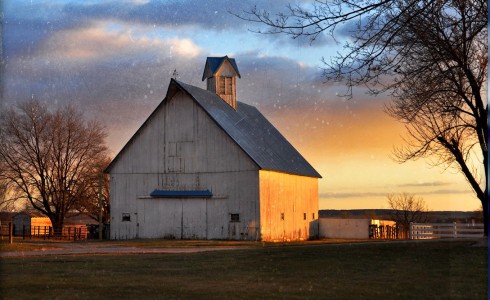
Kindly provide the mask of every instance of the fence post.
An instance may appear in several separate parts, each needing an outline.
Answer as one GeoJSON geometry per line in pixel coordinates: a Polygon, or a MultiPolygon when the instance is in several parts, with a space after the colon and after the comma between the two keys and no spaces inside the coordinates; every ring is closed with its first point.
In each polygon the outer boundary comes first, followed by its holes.
{"type": "Polygon", "coordinates": [[[453,238],[457,238],[458,237],[457,234],[458,236],[457,230],[457,226],[456,224],[458,223],[454,222],[453,223],[453,228],[454,232],[453,234],[453,238]]]}
{"type": "Polygon", "coordinates": [[[413,224],[414,223],[410,222],[409,229],[409,238],[410,240],[413,239],[413,224]]]}
{"type": "Polygon", "coordinates": [[[12,224],[13,223],[9,222],[9,244],[13,244],[13,231],[12,224]]]}
{"type": "Polygon", "coordinates": [[[23,225],[22,234],[22,239],[25,240],[25,225],[23,225]]]}

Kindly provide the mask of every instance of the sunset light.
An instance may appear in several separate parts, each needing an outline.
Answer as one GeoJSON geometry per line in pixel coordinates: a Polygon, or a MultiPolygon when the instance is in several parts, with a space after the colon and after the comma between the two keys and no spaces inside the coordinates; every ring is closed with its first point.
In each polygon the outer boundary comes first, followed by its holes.
{"type": "MultiPolygon", "coordinates": [[[[227,11],[239,12],[250,5],[218,1],[198,3],[186,8],[177,2],[166,5],[156,13],[153,2],[141,1],[111,7],[74,1],[52,3],[47,9],[42,2],[25,2],[7,1],[4,5],[4,97],[4,107],[31,98],[53,106],[70,103],[84,109],[86,117],[103,122],[109,134],[107,140],[110,151],[115,155],[163,98],[173,71],[178,70],[178,79],[202,87],[201,76],[205,56],[233,55],[239,63],[242,77],[237,89],[237,100],[256,106],[309,161],[323,176],[319,183],[319,209],[386,208],[386,194],[394,192],[411,192],[423,197],[431,210],[476,210],[481,206],[463,176],[450,168],[432,167],[422,160],[400,164],[391,159],[393,149],[403,145],[404,129],[402,124],[384,114],[384,105],[391,100],[390,95],[368,96],[364,88],[356,88],[351,99],[339,96],[346,92],[343,84],[324,83],[321,57],[327,58],[343,48],[324,34],[311,44],[307,39],[290,39],[286,36],[257,34],[247,30],[253,25],[237,18],[227,11]],[[207,16],[195,13],[203,10],[211,12],[207,16]]],[[[265,6],[273,10],[283,8],[284,4],[273,3],[265,6]]],[[[338,40],[346,39],[339,32],[338,40]]]]}

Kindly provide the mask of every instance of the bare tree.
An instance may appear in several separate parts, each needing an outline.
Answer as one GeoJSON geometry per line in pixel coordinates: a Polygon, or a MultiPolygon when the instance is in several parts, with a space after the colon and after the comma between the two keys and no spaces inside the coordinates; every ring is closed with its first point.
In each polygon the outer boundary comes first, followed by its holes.
{"type": "Polygon", "coordinates": [[[308,36],[313,41],[321,34],[328,33],[335,37],[339,27],[344,31],[350,29],[350,41],[345,46],[345,52],[329,60],[323,59],[325,64],[324,75],[327,80],[345,81],[348,88],[347,95],[351,95],[353,85],[365,85],[372,95],[388,91],[394,100],[386,107],[387,113],[405,124],[408,132],[405,147],[395,150],[395,158],[401,162],[421,158],[430,158],[432,164],[455,168],[463,174],[482,204],[486,236],[488,236],[488,167],[487,158],[488,154],[487,93],[486,84],[488,77],[488,12],[487,1],[481,0],[410,0],[406,1],[388,0],[360,1],[335,0],[331,1],[315,1],[310,8],[288,5],[287,12],[273,15],[256,7],[237,16],[247,20],[267,25],[267,30],[261,33],[275,34],[282,33],[293,37],[308,36]]]}
{"type": "Polygon", "coordinates": [[[392,217],[395,222],[402,228],[404,236],[408,238],[409,227],[410,229],[410,223],[415,222],[426,222],[428,217],[428,209],[426,204],[424,200],[420,197],[415,197],[415,195],[407,193],[403,193],[399,194],[387,194],[388,204],[392,211],[392,217]]]}
{"type": "Polygon", "coordinates": [[[61,232],[67,213],[78,208],[80,200],[88,187],[92,182],[94,165],[99,157],[104,156],[107,150],[104,141],[106,134],[102,127],[96,122],[84,122],[81,113],[69,106],[51,112],[43,105],[36,101],[29,101],[19,104],[17,108],[7,109],[2,116],[0,130],[0,154],[1,180],[6,180],[10,187],[18,193],[21,197],[16,197],[16,201],[26,199],[32,208],[49,217],[52,223],[55,233],[61,232]]]}
{"type": "MultiPolygon", "coordinates": [[[[0,211],[9,211],[12,209],[11,204],[10,202],[6,201],[7,197],[7,191],[8,187],[7,186],[7,182],[4,180],[0,180],[0,211]]],[[[3,171],[1,170],[0,170],[1,173],[3,171]]]]}
{"type": "Polygon", "coordinates": [[[91,173],[91,179],[83,195],[80,200],[78,210],[79,212],[88,216],[94,220],[99,222],[99,211],[100,207],[99,198],[99,188],[101,188],[102,220],[103,223],[108,223],[110,220],[110,191],[109,178],[108,174],[103,173],[104,169],[110,164],[111,160],[110,156],[104,156],[99,158],[93,166],[95,168],[91,173]]]}

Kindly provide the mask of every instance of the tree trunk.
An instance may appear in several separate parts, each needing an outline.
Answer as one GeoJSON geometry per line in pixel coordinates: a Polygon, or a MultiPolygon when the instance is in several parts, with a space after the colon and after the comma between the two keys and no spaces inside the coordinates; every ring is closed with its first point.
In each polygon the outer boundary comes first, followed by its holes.
{"type": "Polygon", "coordinates": [[[51,219],[53,230],[53,235],[56,237],[60,237],[62,236],[63,224],[63,220],[58,220],[57,218],[53,218],[51,219]]]}
{"type": "Polygon", "coordinates": [[[487,237],[488,237],[488,225],[489,227],[488,221],[489,217],[488,204],[488,200],[486,196],[487,195],[487,191],[485,191],[485,197],[482,199],[480,199],[482,203],[483,212],[484,228],[484,236],[487,237]]]}

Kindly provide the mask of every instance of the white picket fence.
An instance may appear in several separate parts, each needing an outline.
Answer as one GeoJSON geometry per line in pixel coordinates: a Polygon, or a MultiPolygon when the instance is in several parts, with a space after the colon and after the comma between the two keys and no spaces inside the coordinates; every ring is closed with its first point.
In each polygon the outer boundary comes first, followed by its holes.
{"type": "Polygon", "coordinates": [[[482,237],[484,233],[484,224],[477,224],[445,223],[411,223],[410,228],[409,235],[410,239],[423,239],[446,238],[463,238],[482,237]]]}

